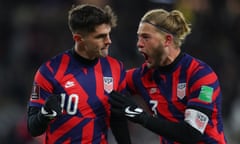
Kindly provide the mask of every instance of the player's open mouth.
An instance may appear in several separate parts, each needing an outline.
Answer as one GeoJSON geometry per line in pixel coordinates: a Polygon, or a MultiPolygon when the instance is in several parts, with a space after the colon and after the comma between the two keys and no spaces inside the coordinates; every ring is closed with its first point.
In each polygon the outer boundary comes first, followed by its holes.
{"type": "Polygon", "coordinates": [[[149,57],[148,56],[146,53],[142,52],[140,52],[144,57],[146,61],[147,61],[149,57]]]}

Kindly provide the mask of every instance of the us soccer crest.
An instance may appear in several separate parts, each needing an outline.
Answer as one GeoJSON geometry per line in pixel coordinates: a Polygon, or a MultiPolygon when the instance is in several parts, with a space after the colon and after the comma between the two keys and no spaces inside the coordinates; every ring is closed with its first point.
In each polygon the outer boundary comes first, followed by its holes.
{"type": "Polygon", "coordinates": [[[186,83],[178,83],[177,88],[177,96],[178,98],[183,99],[186,95],[186,83]]]}
{"type": "Polygon", "coordinates": [[[104,90],[108,93],[110,93],[113,89],[113,78],[111,77],[103,77],[104,85],[104,90]]]}

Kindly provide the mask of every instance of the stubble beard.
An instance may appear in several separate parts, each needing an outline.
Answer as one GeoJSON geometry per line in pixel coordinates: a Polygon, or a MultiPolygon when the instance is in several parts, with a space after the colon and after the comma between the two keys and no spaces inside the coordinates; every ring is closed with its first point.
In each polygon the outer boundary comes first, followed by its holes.
{"type": "Polygon", "coordinates": [[[160,44],[158,47],[154,48],[154,50],[152,54],[152,57],[153,61],[150,65],[150,63],[148,63],[148,67],[151,68],[156,68],[160,66],[161,62],[162,61],[164,56],[164,52],[163,45],[160,44]]]}

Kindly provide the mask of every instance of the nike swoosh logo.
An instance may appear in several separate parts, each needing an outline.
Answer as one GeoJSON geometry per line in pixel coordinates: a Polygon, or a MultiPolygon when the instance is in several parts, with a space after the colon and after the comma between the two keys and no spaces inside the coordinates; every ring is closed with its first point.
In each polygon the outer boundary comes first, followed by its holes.
{"type": "Polygon", "coordinates": [[[41,113],[46,116],[49,117],[51,117],[52,118],[57,116],[57,112],[53,110],[52,111],[51,115],[49,112],[47,112],[42,106],[41,111],[41,113]]]}
{"type": "Polygon", "coordinates": [[[69,88],[75,85],[73,81],[67,81],[65,85],[65,88],[69,88]]]}
{"type": "Polygon", "coordinates": [[[132,106],[129,106],[125,108],[125,112],[126,114],[125,115],[130,117],[134,117],[139,114],[143,112],[144,111],[140,108],[135,108],[134,111],[130,110],[130,107],[132,106]]]}

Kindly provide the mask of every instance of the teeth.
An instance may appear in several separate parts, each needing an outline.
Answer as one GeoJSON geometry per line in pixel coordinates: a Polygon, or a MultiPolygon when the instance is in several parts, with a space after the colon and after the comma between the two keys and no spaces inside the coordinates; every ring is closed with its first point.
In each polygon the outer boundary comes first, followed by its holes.
{"type": "Polygon", "coordinates": [[[144,55],[144,56],[147,61],[148,57],[145,53],[144,55]]]}

